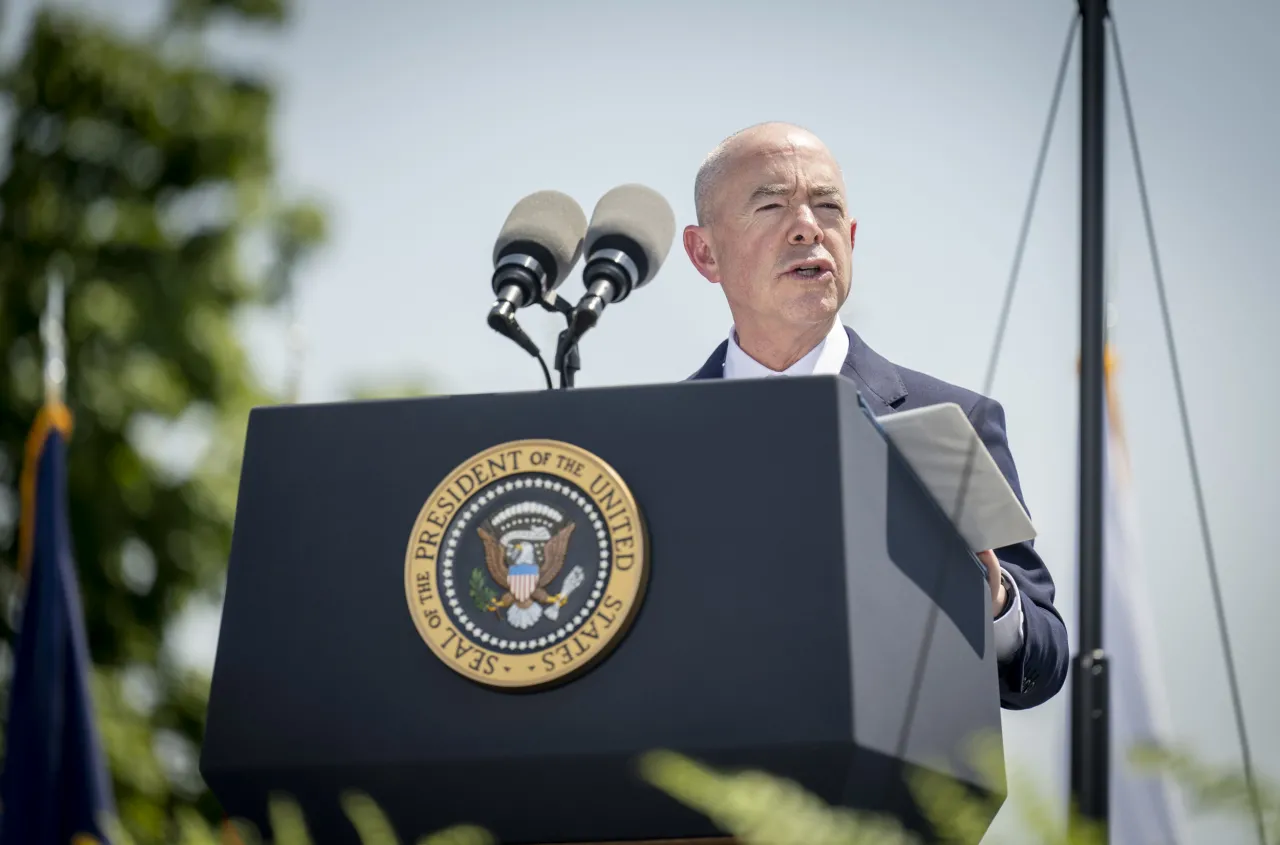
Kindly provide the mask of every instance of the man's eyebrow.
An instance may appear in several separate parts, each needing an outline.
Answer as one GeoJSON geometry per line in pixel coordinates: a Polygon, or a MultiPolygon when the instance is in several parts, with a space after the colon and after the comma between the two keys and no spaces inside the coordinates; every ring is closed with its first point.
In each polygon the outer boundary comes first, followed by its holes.
{"type": "Polygon", "coordinates": [[[792,192],[792,188],[784,184],[771,184],[759,186],[755,189],[749,198],[749,202],[754,202],[760,199],[768,198],[783,197],[790,195],[792,192]]]}
{"type": "MultiPolygon", "coordinates": [[[[748,202],[753,203],[761,199],[789,196],[794,190],[791,186],[784,184],[769,184],[757,187],[750,196],[748,202]]],[[[810,196],[815,198],[828,197],[840,197],[842,193],[837,185],[831,184],[821,184],[813,187],[810,192],[810,196]]]]}

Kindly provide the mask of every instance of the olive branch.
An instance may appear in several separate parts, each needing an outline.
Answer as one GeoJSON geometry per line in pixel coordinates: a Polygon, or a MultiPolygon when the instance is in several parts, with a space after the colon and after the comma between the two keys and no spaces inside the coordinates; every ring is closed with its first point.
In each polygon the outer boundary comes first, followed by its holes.
{"type": "Polygon", "coordinates": [[[489,588],[481,568],[477,567],[472,570],[469,582],[470,597],[477,608],[481,611],[487,611],[498,598],[497,594],[489,588]]]}

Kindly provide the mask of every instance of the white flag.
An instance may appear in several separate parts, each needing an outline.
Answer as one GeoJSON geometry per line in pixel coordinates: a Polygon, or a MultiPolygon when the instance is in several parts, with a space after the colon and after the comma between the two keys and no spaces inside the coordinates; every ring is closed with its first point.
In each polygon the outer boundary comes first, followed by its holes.
{"type": "Polygon", "coordinates": [[[1103,649],[1109,656],[1111,735],[1110,841],[1115,845],[1184,845],[1187,841],[1185,812],[1179,792],[1163,778],[1133,773],[1128,763],[1129,752],[1137,743],[1167,743],[1171,738],[1168,695],[1163,679],[1137,527],[1137,513],[1126,439],[1114,373],[1114,360],[1108,350],[1106,384],[1106,481],[1104,513],[1104,578],[1103,649]]]}

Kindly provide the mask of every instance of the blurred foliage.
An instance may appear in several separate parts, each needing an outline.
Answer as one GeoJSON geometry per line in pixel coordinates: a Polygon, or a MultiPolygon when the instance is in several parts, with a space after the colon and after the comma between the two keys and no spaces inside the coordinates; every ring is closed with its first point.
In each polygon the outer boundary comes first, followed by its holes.
{"type": "Polygon", "coordinates": [[[845,808],[833,808],[792,781],[762,771],[720,772],[678,753],[661,750],[650,752],[641,759],[640,770],[645,780],[682,803],[705,816],[723,831],[746,845],[843,845],[848,842],[863,845],[905,845],[918,842],[897,821],[845,808]]]}
{"type": "Polygon", "coordinates": [[[1208,765],[1187,750],[1166,748],[1156,745],[1143,745],[1132,750],[1129,760],[1136,770],[1151,775],[1162,774],[1178,786],[1186,797],[1191,812],[1227,813],[1248,823],[1256,831],[1255,803],[1262,817],[1263,835],[1268,845],[1280,845],[1280,784],[1266,776],[1255,776],[1256,796],[1251,791],[1243,770],[1232,767],[1208,765]]]}
{"type": "Polygon", "coordinates": [[[248,20],[278,24],[284,23],[287,16],[287,4],[281,0],[172,0],[170,20],[179,25],[202,27],[219,19],[248,20]]]}
{"type": "Polygon", "coordinates": [[[388,379],[370,380],[350,387],[347,394],[350,399],[357,401],[370,401],[419,397],[430,395],[431,391],[427,383],[415,377],[408,376],[401,379],[388,379]]]}
{"type": "MultiPolygon", "coordinates": [[[[8,152],[0,195],[0,452],[0,650],[8,649],[18,624],[22,586],[16,574],[18,480],[26,435],[43,396],[40,320],[50,279],[59,277],[66,287],[67,402],[75,418],[68,470],[69,509],[94,669],[93,688],[122,823],[139,845],[177,841],[200,817],[215,821],[221,814],[196,771],[208,682],[178,665],[162,645],[171,623],[192,598],[217,600],[228,552],[247,409],[274,400],[258,385],[235,325],[242,309],[274,306],[289,293],[294,266],[325,238],[324,213],[312,204],[289,202],[275,185],[271,129],[273,97],[269,84],[212,60],[202,41],[210,24],[280,27],[288,16],[281,0],[174,0],[154,32],[131,38],[79,11],[45,5],[36,11],[26,43],[0,85],[8,110],[8,152]]],[[[7,713],[8,675],[0,672],[0,713],[7,713]]]]}
{"type": "MultiPolygon", "coordinates": [[[[924,845],[919,835],[906,831],[896,820],[828,805],[792,781],[757,770],[721,772],[676,752],[657,750],[640,757],[639,769],[642,779],[689,808],[706,816],[724,833],[742,845],[924,845]]],[[[1130,762],[1139,772],[1167,778],[1191,797],[1193,809],[1233,813],[1243,823],[1253,826],[1249,792],[1241,772],[1212,768],[1185,752],[1143,746],[1133,753],[1130,762]]],[[[930,841],[944,845],[1001,841],[983,836],[1001,804],[1000,799],[982,799],[937,773],[919,772],[910,783],[916,801],[938,836],[930,841]]],[[[1011,779],[1023,785],[1010,807],[1020,816],[1019,845],[1103,845],[1105,838],[1077,814],[1059,812],[1060,802],[1034,786],[1035,780],[1023,772],[1011,779]]],[[[238,818],[227,823],[220,831],[198,819],[185,819],[175,845],[306,845],[313,843],[299,806],[279,794],[269,801],[270,838],[238,818]]],[[[385,815],[367,795],[348,792],[341,801],[362,845],[400,845],[400,840],[385,815]]],[[[996,784],[1005,779],[999,741],[974,742],[969,755],[980,782],[996,784]]],[[[461,825],[418,839],[414,845],[497,845],[498,840],[479,826],[461,825]]],[[[1280,808],[1280,792],[1274,784],[1264,784],[1262,800],[1274,831],[1280,808]]],[[[114,845],[135,845],[124,833],[115,835],[114,845]]]]}
{"type": "MultiPolygon", "coordinates": [[[[921,838],[903,829],[897,821],[832,807],[791,781],[758,771],[720,772],[675,752],[654,751],[641,758],[641,772],[645,780],[690,808],[701,813],[743,845],[919,845],[921,838]]],[[[1145,746],[1134,750],[1129,765],[1149,776],[1164,776],[1188,798],[1191,810],[1226,812],[1246,830],[1256,829],[1248,785],[1241,771],[1212,767],[1187,752],[1145,746]]],[[[932,842],[997,844],[1002,840],[983,834],[998,808],[998,800],[980,798],[940,775],[921,772],[912,779],[911,787],[917,803],[938,836],[932,842]]],[[[1106,839],[1095,826],[1075,812],[1062,812],[1062,800],[1037,787],[1034,776],[1021,772],[1007,779],[1020,784],[1017,799],[1008,803],[1020,821],[1019,845],[1104,845],[1106,839]]],[[[1269,845],[1280,845],[1280,789],[1274,783],[1260,783],[1259,790],[1269,845]]],[[[999,744],[978,742],[970,756],[982,782],[999,783],[1001,765],[999,744]]]]}
{"type": "MultiPolygon", "coordinates": [[[[271,830],[267,839],[250,824],[238,819],[230,820],[218,830],[192,818],[173,845],[304,845],[312,845],[312,839],[302,812],[295,802],[283,796],[274,796],[269,802],[268,813],[271,830]]],[[[342,796],[343,809],[363,845],[401,845],[401,840],[384,814],[372,799],[363,793],[353,792],[342,796]]],[[[417,839],[412,845],[496,845],[497,840],[485,830],[471,825],[458,825],[417,839]]],[[[139,845],[120,826],[109,820],[104,826],[114,845],[139,845]]]]}

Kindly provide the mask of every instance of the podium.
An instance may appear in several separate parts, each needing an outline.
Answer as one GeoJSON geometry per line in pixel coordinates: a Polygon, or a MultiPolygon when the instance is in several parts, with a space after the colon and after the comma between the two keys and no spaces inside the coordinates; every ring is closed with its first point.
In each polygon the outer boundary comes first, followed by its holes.
{"type": "Polygon", "coordinates": [[[981,566],[875,423],[850,380],[815,376],[258,408],[250,415],[223,613],[199,768],[226,811],[267,829],[267,796],[286,793],[300,804],[317,844],[359,841],[338,800],[347,789],[369,794],[408,842],[455,824],[479,824],[505,843],[644,842],[724,837],[712,822],[641,780],[635,761],[645,751],[668,748],[715,767],[760,769],[793,780],[832,805],[890,814],[916,830],[927,830],[904,779],[916,766],[938,771],[981,794],[1004,798],[1004,783],[984,784],[968,764],[969,739],[1000,732],[1000,704],[987,588],[981,566]]]}

